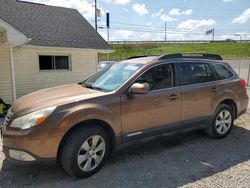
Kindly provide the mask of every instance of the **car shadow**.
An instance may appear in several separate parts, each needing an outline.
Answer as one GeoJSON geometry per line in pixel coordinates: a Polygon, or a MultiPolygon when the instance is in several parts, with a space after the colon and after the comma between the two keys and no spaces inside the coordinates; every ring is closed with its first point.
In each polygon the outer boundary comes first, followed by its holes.
{"type": "Polygon", "coordinates": [[[0,172],[0,184],[4,187],[26,186],[31,187],[74,187],[78,186],[85,187],[152,187],[160,186],[175,187],[185,185],[226,170],[234,166],[250,159],[250,131],[242,127],[235,126],[231,134],[227,137],[223,139],[213,139],[204,135],[203,131],[195,131],[171,136],[167,135],[159,136],[141,141],[131,143],[129,147],[123,148],[110,157],[105,166],[96,174],[86,179],[78,180],[73,179],[64,173],[61,168],[55,165],[44,165],[44,164],[28,166],[17,166],[11,163],[7,160],[3,160],[2,168],[0,172]]]}

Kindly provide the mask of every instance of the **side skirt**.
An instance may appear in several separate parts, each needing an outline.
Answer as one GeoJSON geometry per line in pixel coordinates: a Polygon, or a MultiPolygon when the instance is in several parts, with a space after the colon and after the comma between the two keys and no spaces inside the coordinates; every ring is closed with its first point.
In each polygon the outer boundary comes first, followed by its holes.
{"type": "Polygon", "coordinates": [[[210,125],[212,118],[211,116],[203,118],[189,120],[178,123],[171,124],[159,126],[158,127],[141,130],[138,131],[125,134],[116,138],[117,142],[117,149],[121,148],[125,144],[129,143],[129,142],[159,135],[167,133],[173,133],[171,134],[182,133],[187,132],[199,129],[203,129],[210,125]]]}

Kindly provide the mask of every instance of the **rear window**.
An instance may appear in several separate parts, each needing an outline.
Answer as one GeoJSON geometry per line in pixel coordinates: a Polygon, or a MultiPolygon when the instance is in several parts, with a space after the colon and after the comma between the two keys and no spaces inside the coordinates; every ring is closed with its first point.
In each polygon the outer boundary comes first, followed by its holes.
{"type": "Polygon", "coordinates": [[[233,75],[233,74],[225,65],[221,64],[212,64],[213,67],[216,73],[219,80],[227,79],[232,77],[233,75]]]}

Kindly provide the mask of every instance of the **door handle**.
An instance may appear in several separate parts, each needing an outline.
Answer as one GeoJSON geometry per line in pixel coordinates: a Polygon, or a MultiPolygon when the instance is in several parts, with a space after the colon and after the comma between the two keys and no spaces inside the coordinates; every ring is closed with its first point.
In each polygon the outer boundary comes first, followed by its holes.
{"type": "Polygon", "coordinates": [[[215,93],[217,92],[217,88],[216,87],[212,87],[211,90],[214,94],[215,93]]]}
{"type": "Polygon", "coordinates": [[[167,97],[171,100],[175,100],[179,98],[180,97],[176,94],[171,94],[167,97]]]}

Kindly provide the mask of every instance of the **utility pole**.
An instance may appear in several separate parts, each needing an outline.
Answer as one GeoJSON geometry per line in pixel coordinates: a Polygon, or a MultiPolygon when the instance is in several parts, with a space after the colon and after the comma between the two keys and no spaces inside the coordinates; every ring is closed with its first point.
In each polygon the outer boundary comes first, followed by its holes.
{"type": "Polygon", "coordinates": [[[109,44],[109,36],[110,22],[110,13],[106,13],[106,20],[107,34],[107,41],[109,44]]]}
{"type": "Polygon", "coordinates": [[[165,43],[167,40],[167,22],[165,20],[165,43]]]}
{"type": "Polygon", "coordinates": [[[241,52],[240,54],[241,46],[241,41],[242,39],[241,34],[236,34],[233,36],[238,36],[240,40],[238,45],[239,55],[239,59],[240,57],[239,62],[239,75],[240,77],[241,63],[241,52]]]}
{"type": "Polygon", "coordinates": [[[206,31],[206,35],[208,35],[212,34],[212,41],[214,41],[215,36],[215,32],[213,31],[215,31],[214,27],[213,29],[206,31]]]}
{"type": "Polygon", "coordinates": [[[96,32],[98,30],[97,23],[97,0],[95,0],[95,26],[96,32]]]}
{"type": "Polygon", "coordinates": [[[215,37],[215,29],[213,29],[212,37],[212,41],[214,41],[215,37]]]}
{"type": "MultiPolygon", "coordinates": [[[[106,20],[107,34],[107,41],[109,45],[109,36],[110,22],[110,14],[108,13],[106,13],[106,20]]],[[[110,60],[110,55],[108,51],[108,60],[110,60]]]]}

